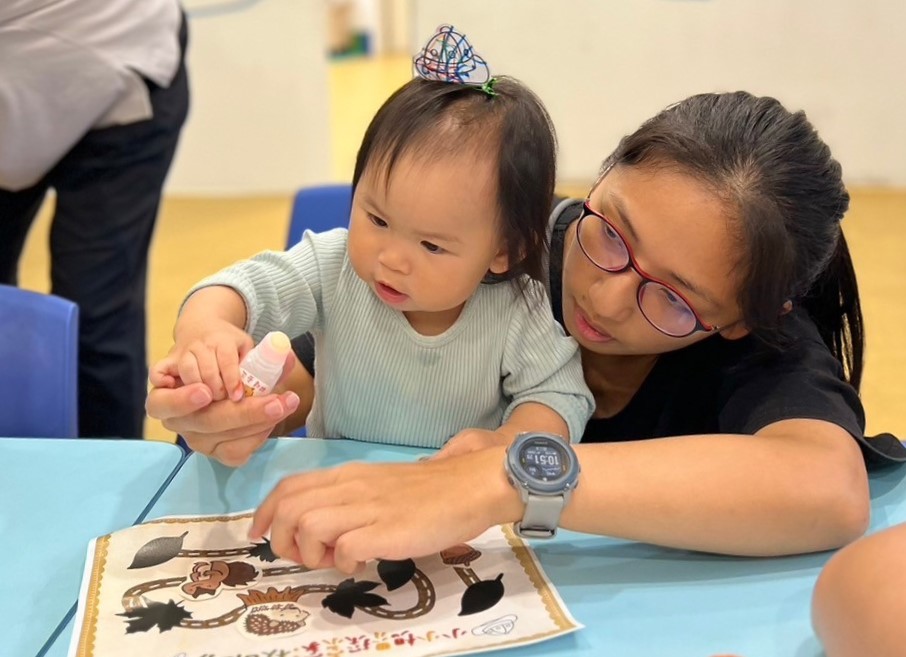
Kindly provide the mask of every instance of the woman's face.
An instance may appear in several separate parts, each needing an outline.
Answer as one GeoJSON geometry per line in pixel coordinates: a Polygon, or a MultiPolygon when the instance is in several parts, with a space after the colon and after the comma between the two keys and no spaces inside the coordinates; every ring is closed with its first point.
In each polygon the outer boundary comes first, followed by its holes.
{"type": "MultiPolygon", "coordinates": [[[[741,312],[736,301],[738,243],[733,234],[734,222],[727,214],[726,207],[708,188],[692,177],[664,167],[616,166],[593,189],[589,198],[590,207],[610,220],[624,237],[639,267],[649,275],[667,283],[678,290],[705,323],[719,327],[721,334],[730,339],[741,337],[747,332],[740,321],[741,312]]],[[[713,333],[698,332],[683,338],[669,337],[653,327],[639,309],[637,295],[642,279],[631,267],[617,274],[603,271],[588,259],[576,241],[576,221],[566,233],[563,281],[563,313],[567,331],[589,352],[616,355],[650,355],[672,351],[708,337],[713,333]]]]}

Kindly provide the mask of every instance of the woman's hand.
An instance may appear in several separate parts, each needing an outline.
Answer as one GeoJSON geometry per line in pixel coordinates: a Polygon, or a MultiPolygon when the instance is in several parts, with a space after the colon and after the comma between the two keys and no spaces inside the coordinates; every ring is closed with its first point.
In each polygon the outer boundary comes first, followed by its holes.
{"type": "Polygon", "coordinates": [[[214,458],[226,465],[236,467],[242,465],[261,447],[277,426],[301,408],[300,397],[311,403],[313,381],[297,371],[305,368],[294,367],[295,355],[289,354],[284,371],[284,379],[294,370],[293,379],[299,387],[299,392],[291,391],[257,397],[245,397],[236,402],[229,399],[216,401],[209,387],[201,382],[184,385],[179,377],[175,361],[164,359],[150,371],[151,389],[146,401],[146,411],[149,416],[161,420],[164,427],[181,435],[192,450],[214,458]]]}
{"type": "Polygon", "coordinates": [[[428,555],[460,542],[471,540],[491,526],[518,519],[524,510],[519,495],[506,479],[503,448],[491,448],[449,458],[414,463],[370,464],[355,463],[286,477],[274,489],[256,511],[250,533],[250,540],[258,540],[269,531],[272,550],[280,556],[311,568],[335,567],[344,572],[353,573],[366,561],[377,558],[397,560],[428,555]]]}

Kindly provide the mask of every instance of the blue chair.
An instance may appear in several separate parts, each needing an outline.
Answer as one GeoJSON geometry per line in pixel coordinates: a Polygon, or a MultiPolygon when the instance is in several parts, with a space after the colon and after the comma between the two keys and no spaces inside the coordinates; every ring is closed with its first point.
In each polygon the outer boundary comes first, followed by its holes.
{"type": "Polygon", "coordinates": [[[347,226],[351,208],[351,184],[335,184],[302,188],[296,194],[293,203],[286,245],[287,249],[300,241],[304,230],[309,229],[316,232],[322,232],[334,228],[347,226]]]}
{"type": "Polygon", "coordinates": [[[0,285],[0,414],[0,436],[73,438],[78,436],[77,378],[78,341],[78,306],[72,302],[53,295],[42,294],[4,285],[0,285]]]}
{"type": "MultiPolygon", "coordinates": [[[[305,230],[311,230],[315,232],[322,232],[338,227],[344,227],[348,225],[351,208],[352,193],[351,184],[334,184],[302,188],[295,194],[291,215],[286,247],[288,249],[300,241],[305,230]]],[[[305,429],[302,428],[290,435],[301,437],[305,437],[305,429]]]]}

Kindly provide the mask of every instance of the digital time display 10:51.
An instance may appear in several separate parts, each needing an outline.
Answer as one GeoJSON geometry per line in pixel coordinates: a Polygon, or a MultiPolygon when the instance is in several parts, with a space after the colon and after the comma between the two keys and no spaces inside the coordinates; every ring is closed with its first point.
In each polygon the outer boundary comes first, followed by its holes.
{"type": "Polygon", "coordinates": [[[545,481],[559,478],[566,474],[568,465],[564,457],[564,451],[548,444],[529,443],[521,449],[520,459],[521,465],[531,477],[545,481]]]}

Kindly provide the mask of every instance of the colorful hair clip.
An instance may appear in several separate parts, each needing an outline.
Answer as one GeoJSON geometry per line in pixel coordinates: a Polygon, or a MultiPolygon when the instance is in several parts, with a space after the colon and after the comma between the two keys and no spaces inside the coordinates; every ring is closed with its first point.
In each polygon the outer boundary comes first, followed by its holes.
{"type": "Polygon", "coordinates": [[[490,96],[496,96],[494,88],[496,78],[491,77],[487,64],[475,51],[464,35],[457,33],[452,25],[441,25],[413,61],[415,74],[422,79],[474,86],[490,96]]]}

